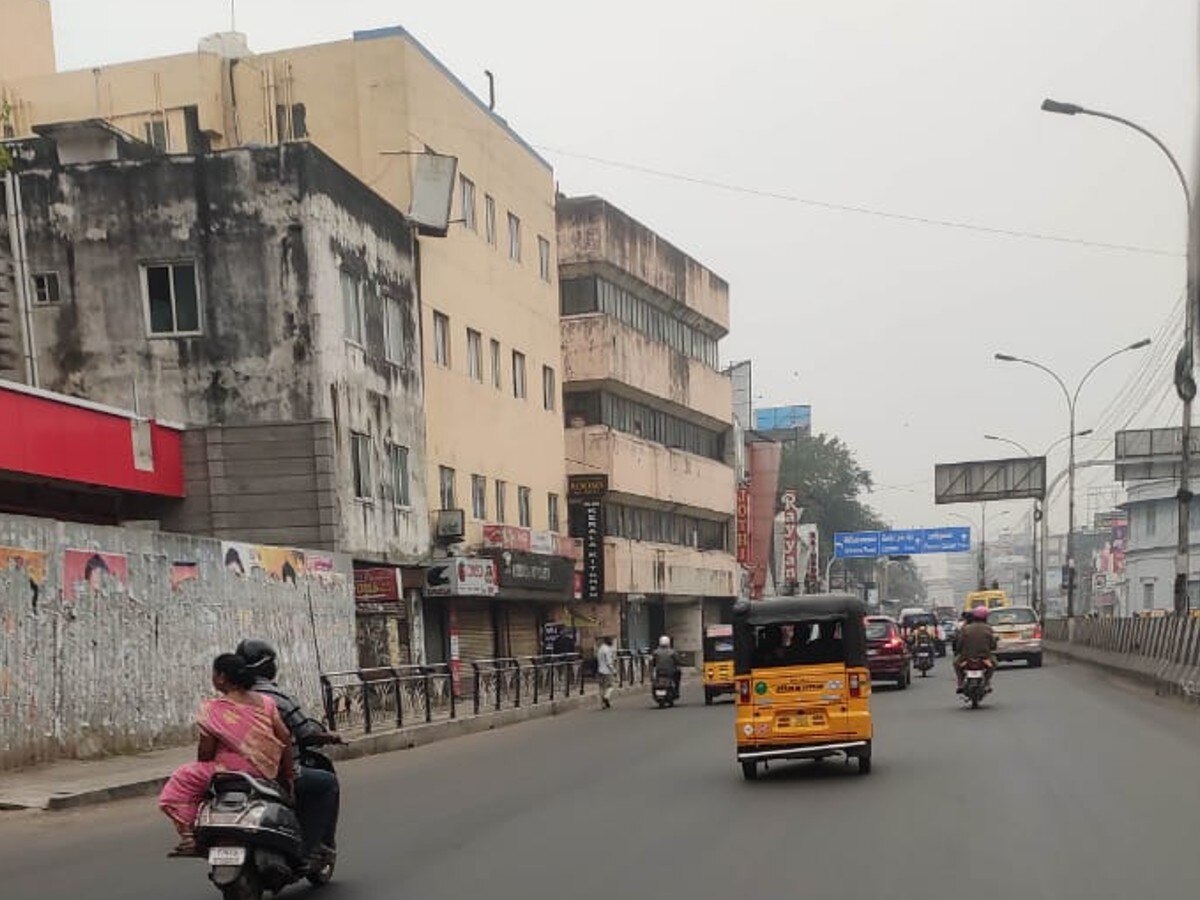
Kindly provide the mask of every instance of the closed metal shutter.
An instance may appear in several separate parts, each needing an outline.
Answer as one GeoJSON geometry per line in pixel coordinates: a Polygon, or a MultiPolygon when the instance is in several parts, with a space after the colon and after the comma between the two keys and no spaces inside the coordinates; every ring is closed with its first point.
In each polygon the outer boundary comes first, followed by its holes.
{"type": "Polygon", "coordinates": [[[532,604],[516,603],[507,607],[507,639],[510,654],[519,657],[540,655],[541,651],[540,617],[537,607],[532,604]]]}
{"type": "Polygon", "coordinates": [[[466,600],[454,599],[460,661],[465,665],[474,660],[495,658],[496,654],[494,630],[490,602],[485,600],[466,600]]]}

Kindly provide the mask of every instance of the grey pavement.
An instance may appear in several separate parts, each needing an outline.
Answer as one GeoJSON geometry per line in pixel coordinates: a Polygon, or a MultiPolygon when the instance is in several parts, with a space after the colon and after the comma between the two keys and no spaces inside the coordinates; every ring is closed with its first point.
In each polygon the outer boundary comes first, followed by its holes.
{"type": "MultiPolygon", "coordinates": [[[[778,765],[759,783],[744,783],[733,759],[732,706],[705,707],[692,690],[684,707],[653,710],[644,696],[626,697],[613,709],[545,719],[412,750],[342,764],[345,801],[339,872],[321,898],[582,898],[636,896],[706,898],[1027,898],[1031,900],[1173,900],[1195,896],[1200,877],[1195,841],[1200,823],[1200,779],[1195,777],[1200,721],[1194,708],[1162,699],[1089,666],[1053,663],[1040,670],[1004,670],[988,706],[971,712],[954,701],[949,667],[941,660],[931,679],[917,680],[909,691],[876,692],[877,738],[873,774],[863,777],[840,763],[778,765]]],[[[171,830],[147,799],[67,812],[0,814],[0,870],[5,900],[69,896],[100,900],[213,898],[202,862],[166,860],[171,830]]],[[[286,897],[318,896],[295,888],[286,897]]]]}

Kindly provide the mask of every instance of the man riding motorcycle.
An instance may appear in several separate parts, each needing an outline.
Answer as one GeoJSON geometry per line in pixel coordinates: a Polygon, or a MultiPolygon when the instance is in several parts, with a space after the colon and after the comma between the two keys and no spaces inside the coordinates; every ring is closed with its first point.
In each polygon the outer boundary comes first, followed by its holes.
{"type": "Polygon", "coordinates": [[[656,678],[660,675],[671,677],[674,684],[676,696],[680,696],[681,668],[679,656],[671,646],[671,642],[668,636],[664,635],[659,638],[658,648],[652,654],[652,677],[656,678]]]}
{"type": "Polygon", "coordinates": [[[990,692],[992,675],[996,664],[993,652],[997,645],[997,639],[992,628],[987,621],[989,610],[982,605],[971,611],[971,620],[961,628],[955,638],[955,648],[956,654],[954,665],[957,677],[957,692],[962,694],[967,664],[973,661],[982,661],[985,667],[985,684],[990,692]]]}
{"type": "Polygon", "coordinates": [[[292,750],[297,772],[295,785],[297,813],[303,834],[303,847],[306,859],[315,862],[335,849],[340,800],[339,784],[335,773],[303,765],[303,749],[344,742],[341,737],[304,713],[298,700],[275,683],[277,672],[277,653],[271,644],[263,640],[247,639],[238,644],[237,653],[247,660],[247,667],[257,676],[252,691],[271,696],[293,740],[292,750]]]}

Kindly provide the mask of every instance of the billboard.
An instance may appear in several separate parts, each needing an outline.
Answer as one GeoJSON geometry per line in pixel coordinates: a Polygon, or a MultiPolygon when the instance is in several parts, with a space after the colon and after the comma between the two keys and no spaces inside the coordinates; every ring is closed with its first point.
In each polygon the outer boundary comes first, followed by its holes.
{"type": "Polygon", "coordinates": [[[1023,499],[1044,499],[1046,484],[1046,457],[1022,457],[1013,459],[987,460],[935,465],[935,504],[944,504],[1023,499]]]}
{"type": "Polygon", "coordinates": [[[785,430],[811,430],[811,405],[792,405],[788,406],[771,407],[755,410],[755,429],[762,431],[785,430]]]}

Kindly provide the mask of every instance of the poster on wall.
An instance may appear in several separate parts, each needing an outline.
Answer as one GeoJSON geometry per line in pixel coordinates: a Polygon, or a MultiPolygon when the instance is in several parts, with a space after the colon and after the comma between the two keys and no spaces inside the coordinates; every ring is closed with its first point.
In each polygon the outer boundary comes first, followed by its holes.
{"type": "Polygon", "coordinates": [[[257,563],[257,548],[249,544],[229,542],[222,542],[221,549],[223,564],[229,574],[239,577],[245,577],[257,563]]]}
{"type": "Polygon", "coordinates": [[[43,551],[28,550],[10,547],[0,547],[0,572],[10,572],[27,579],[30,587],[32,609],[36,611],[46,577],[48,555],[43,551]]]}
{"type": "MultiPolygon", "coordinates": [[[[227,572],[236,577],[253,575],[270,580],[296,585],[307,573],[308,568],[305,554],[297,549],[232,542],[222,542],[222,561],[227,572]]],[[[328,562],[328,573],[332,576],[333,562],[332,557],[324,557],[328,562]]],[[[325,570],[325,563],[321,562],[317,573],[319,577],[325,570]]]]}
{"type": "Polygon", "coordinates": [[[190,581],[200,581],[199,565],[194,562],[175,562],[171,564],[170,579],[171,588],[174,592],[180,590],[184,584],[190,581]]]}
{"type": "Polygon", "coordinates": [[[293,586],[297,585],[298,579],[305,575],[305,557],[302,552],[294,549],[264,546],[257,547],[259,558],[259,565],[266,576],[269,580],[289,583],[293,586]]]}
{"type": "Polygon", "coordinates": [[[80,601],[109,594],[125,594],[128,586],[128,559],[125,555],[78,549],[66,549],[63,558],[63,573],[64,597],[68,603],[75,604],[80,601]]]}

